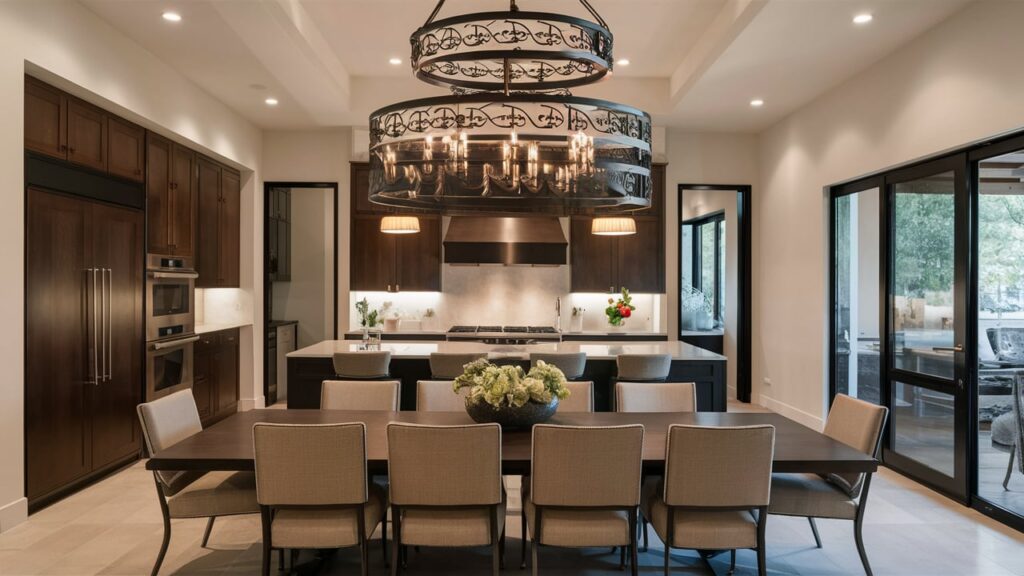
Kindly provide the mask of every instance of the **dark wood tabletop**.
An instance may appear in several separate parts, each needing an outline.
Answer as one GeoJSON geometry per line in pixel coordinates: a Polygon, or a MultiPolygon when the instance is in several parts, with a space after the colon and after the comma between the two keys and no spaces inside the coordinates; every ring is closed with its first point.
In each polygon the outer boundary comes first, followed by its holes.
{"type": "MultiPolygon", "coordinates": [[[[259,422],[306,424],[365,422],[367,427],[367,455],[370,472],[387,472],[386,425],[393,421],[437,425],[472,424],[468,415],[460,412],[277,410],[264,409],[238,413],[151,457],[146,466],[151,470],[241,471],[254,469],[252,427],[259,422]]],[[[571,425],[618,425],[639,423],[645,426],[643,466],[647,473],[656,473],[663,469],[666,433],[670,423],[709,426],[737,426],[767,424],[775,425],[774,471],[816,473],[841,472],[874,472],[878,466],[875,459],[786,418],[774,413],[621,413],[606,412],[602,413],[559,413],[548,423],[571,425]]],[[[521,474],[530,471],[531,436],[528,431],[503,433],[502,442],[503,471],[508,474],[521,474]]]]}

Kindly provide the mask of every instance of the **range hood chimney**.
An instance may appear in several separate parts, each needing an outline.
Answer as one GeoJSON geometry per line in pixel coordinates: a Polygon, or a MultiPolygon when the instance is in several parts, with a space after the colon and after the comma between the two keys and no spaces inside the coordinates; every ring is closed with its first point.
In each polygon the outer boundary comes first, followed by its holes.
{"type": "Polygon", "coordinates": [[[444,262],[451,264],[485,264],[558,266],[566,264],[566,254],[567,242],[557,217],[482,217],[452,216],[444,240],[444,262]]]}

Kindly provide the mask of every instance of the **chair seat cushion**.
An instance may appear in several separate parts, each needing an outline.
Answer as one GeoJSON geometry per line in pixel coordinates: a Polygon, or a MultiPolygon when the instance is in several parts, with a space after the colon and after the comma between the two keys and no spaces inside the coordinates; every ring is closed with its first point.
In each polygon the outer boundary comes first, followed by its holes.
{"type": "Polygon", "coordinates": [[[773,474],[769,508],[769,514],[825,518],[855,519],[858,503],[840,488],[814,474],[773,474]]]}
{"type": "MultiPolygon", "coordinates": [[[[464,508],[454,509],[432,508],[408,508],[402,510],[401,531],[401,544],[445,547],[482,546],[491,544],[489,509],[483,508],[464,508]]],[[[499,534],[504,531],[505,517],[505,501],[498,506],[497,523],[499,534]]]]}
{"type": "Polygon", "coordinates": [[[190,518],[259,513],[260,509],[256,497],[255,475],[251,472],[211,472],[203,475],[178,491],[166,501],[171,518],[190,518]]]}
{"type": "MultiPolygon", "coordinates": [[[[679,548],[716,550],[744,548],[757,548],[757,523],[751,512],[730,510],[712,511],[675,510],[674,529],[671,546],[679,548]]],[[[653,478],[645,482],[641,498],[641,507],[645,518],[650,522],[661,539],[666,542],[668,534],[668,508],[662,499],[663,487],[660,478],[653,478]]]]}
{"type": "MultiPolygon", "coordinates": [[[[541,533],[541,544],[568,547],[623,546],[631,543],[628,514],[624,511],[606,510],[573,510],[545,509],[542,514],[543,522],[541,533]]],[[[535,525],[536,508],[527,491],[523,499],[531,539],[535,525]]]]}
{"type": "Polygon", "coordinates": [[[991,439],[993,446],[1007,448],[1015,447],[1016,441],[1016,434],[1014,430],[1016,421],[1014,412],[1009,412],[994,419],[991,426],[991,439]]]}
{"type": "MultiPolygon", "coordinates": [[[[359,539],[356,508],[334,510],[296,509],[281,509],[276,511],[272,524],[271,540],[273,547],[310,549],[321,548],[334,548],[359,545],[359,539]]],[[[369,487],[369,498],[364,508],[364,520],[367,539],[383,519],[387,504],[386,492],[378,485],[372,483],[369,487]]]]}

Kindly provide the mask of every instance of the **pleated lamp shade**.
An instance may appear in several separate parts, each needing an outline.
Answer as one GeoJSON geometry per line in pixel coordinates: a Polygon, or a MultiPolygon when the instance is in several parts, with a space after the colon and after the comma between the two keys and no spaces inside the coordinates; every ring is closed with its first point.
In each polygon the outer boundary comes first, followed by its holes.
{"type": "Polygon", "coordinates": [[[592,234],[598,235],[615,236],[620,236],[636,234],[636,224],[634,219],[630,217],[598,217],[593,219],[592,224],[592,234]]]}
{"type": "Polygon", "coordinates": [[[382,233],[395,234],[409,234],[418,233],[420,229],[418,217],[412,216],[386,216],[381,219],[380,230],[382,233]]]}

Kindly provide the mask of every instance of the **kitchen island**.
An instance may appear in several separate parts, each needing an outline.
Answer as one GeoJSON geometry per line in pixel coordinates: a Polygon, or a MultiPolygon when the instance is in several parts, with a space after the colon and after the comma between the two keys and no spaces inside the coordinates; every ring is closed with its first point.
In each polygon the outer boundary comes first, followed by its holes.
{"type": "MultiPolygon", "coordinates": [[[[583,379],[594,381],[595,407],[597,411],[609,411],[612,407],[612,383],[616,374],[616,356],[620,354],[670,354],[672,359],[669,381],[697,383],[698,409],[702,411],[726,411],[726,357],[683,342],[566,342],[524,345],[497,345],[467,342],[383,341],[378,348],[391,352],[391,376],[402,381],[401,410],[415,410],[416,381],[430,379],[429,358],[432,352],[461,353],[485,353],[490,359],[504,363],[520,363],[528,370],[530,352],[583,352],[588,356],[583,379]]],[[[287,354],[288,386],[288,408],[318,409],[322,381],[334,378],[333,355],[337,352],[362,350],[362,343],[349,340],[327,340],[287,354]]]]}

